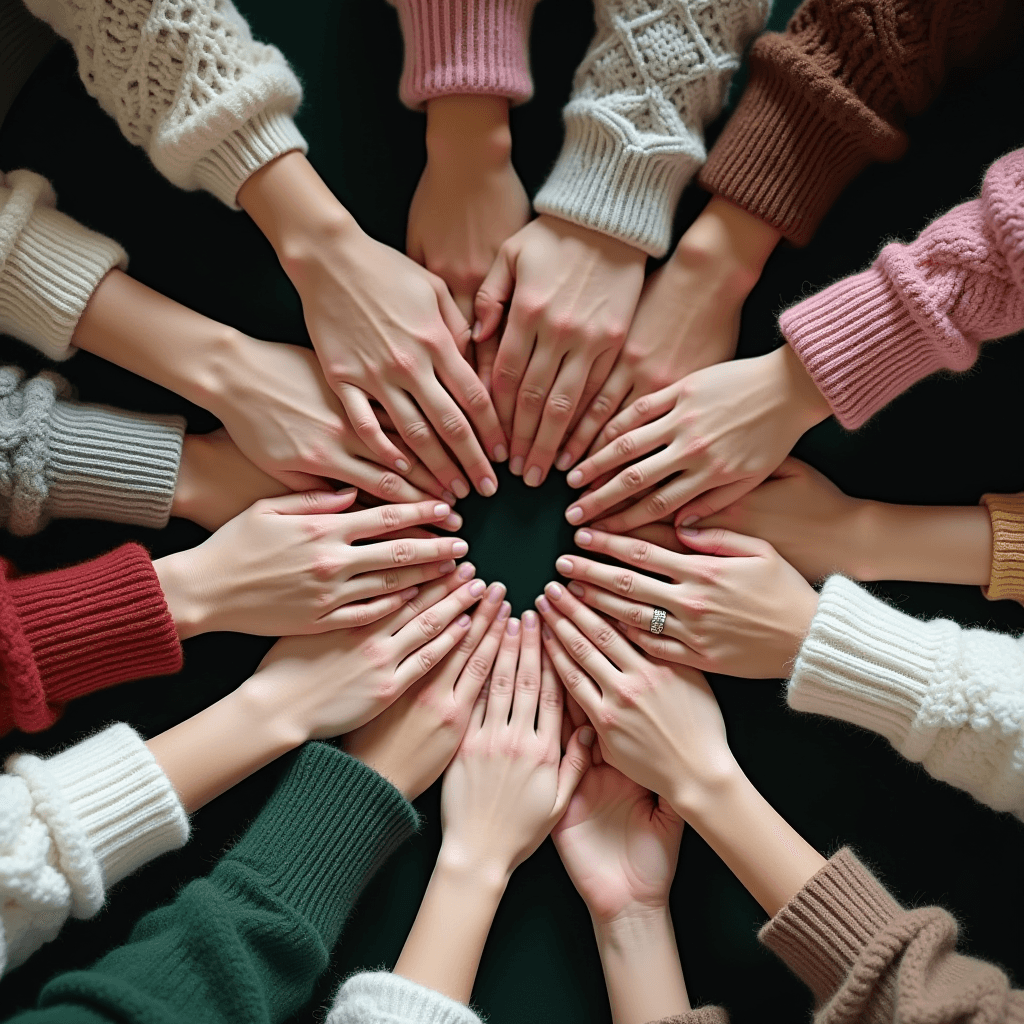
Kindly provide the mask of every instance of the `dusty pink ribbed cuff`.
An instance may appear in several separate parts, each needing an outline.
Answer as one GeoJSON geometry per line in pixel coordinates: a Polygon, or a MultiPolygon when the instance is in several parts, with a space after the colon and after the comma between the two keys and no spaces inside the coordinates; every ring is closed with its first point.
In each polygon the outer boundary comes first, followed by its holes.
{"type": "Polygon", "coordinates": [[[466,94],[506,96],[513,104],[525,102],[533,94],[529,65],[529,27],[536,0],[392,0],[398,12],[405,44],[405,62],[400,87],[400,96],[405,105],[419,109],[430,99],[442,96],[466,94]]]}

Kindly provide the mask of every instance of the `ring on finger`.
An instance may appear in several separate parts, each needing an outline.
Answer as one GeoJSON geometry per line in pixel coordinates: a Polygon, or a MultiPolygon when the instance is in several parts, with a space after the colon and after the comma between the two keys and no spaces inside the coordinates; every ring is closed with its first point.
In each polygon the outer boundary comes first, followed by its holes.
{"type": "Polygon", "coordinates": [[[649,629],[650,633],[657,635],[661,634],[664,630],[668,614],[665,609],[658,607],[653,608],[651,623],[649,629]]]}

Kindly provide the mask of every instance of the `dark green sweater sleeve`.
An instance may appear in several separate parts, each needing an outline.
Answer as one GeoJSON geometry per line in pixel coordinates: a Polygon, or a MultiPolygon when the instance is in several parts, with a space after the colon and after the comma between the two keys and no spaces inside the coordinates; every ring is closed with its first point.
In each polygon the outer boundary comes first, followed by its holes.
{"type": "Polygon", "coordinates": [[[173,902],[142,917],[126,943],[107,954],[90,969],[60,975],[44,987],[37,1008],[12,1018],[9,1024],[135,1024],[278,1024],[309,1000],[315,980],[328,965],[330,952],[363,886],[387,857],[417,828],[417,813],[390,783],[358,761],[323,743],[306,744],[252,826],[208,876],[188,884],[173,902]]]}

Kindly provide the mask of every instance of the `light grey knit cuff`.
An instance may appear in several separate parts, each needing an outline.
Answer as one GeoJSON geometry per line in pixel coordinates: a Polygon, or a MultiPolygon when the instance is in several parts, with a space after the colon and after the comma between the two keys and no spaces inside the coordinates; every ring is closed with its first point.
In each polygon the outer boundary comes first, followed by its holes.
{"type": "Polygon", "coordinates": [[[922,622],[895,609],[842,576],[832,576],[822,589],[817,610],[797,658],[787,693],[788,702],[795,710],[830,716],[879,733],[907,758],[919,760],[933,740],[933,730],[914,729],[930,686],[936,678],[937,668],[955,656],[959,628],[947,619],[922,622]]]}
{"type": "Polygon", "coordinates": [[[391,1024],[481,1024],[481,1018],[467,1006],[433,990],[387,971],[360,972],[349,978],[339,989],[324,1024],[364,1024],[368,1021],[387,1021],[391,1024]]]}
{"type": "Polygon", "coordinates": [[[103,406],[58,400],[51,417],[47,473],[48,495],[42,513],[51,518],[84,518],[104,520],[159,529],[168,523],[180,464],[185,423],[181,416],[134,413],[103,406]]]}
{"type": "Polygon", "coordinates": [[[85,307],[102,278],[114,267],[127,268],[128,256],[116,242],[88,229],[53,208],[55,197],[47,181],[36,173],[20,169],[5,176],[7,187],[0,185],[0,330],[28,343],[53,360],[64,360],[74,353],[70,342],[85,307]]]}
{"type": "Polygon", "coordinates": [[[624,138],[625,130],[592,103],[573,101],[564,110],[566,138],[554,168],[533,202],[537,212],[557,216],[626,242],[657,258],[665,254],[670,246],[674,214],[681,191],[707,158],[702,142],[694,136],[668,139],[656,147],[645,148],[624,138]]]}
{"type": "Polygon", "coordinates": [[[205,154],[195,167],[194,173],[199,185],[233,209],[239,209],[236,199],[239,189],[252,174],[279,156],[296,149],[304,154],[308,151],[308,145],[289,114],[263,111],[254,116],[242,126],[205,154]]]}

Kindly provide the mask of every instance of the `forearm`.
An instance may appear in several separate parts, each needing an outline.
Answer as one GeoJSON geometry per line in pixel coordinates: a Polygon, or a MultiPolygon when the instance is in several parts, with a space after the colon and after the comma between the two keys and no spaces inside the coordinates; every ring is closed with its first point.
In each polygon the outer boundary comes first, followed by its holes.
{"type": "Polygon", "coordinates": [[[472,867],[444,863],[443,850],[432,875],[415,921],[393,972],[463,1003],[469,1003],[479,962],[493,918],[505,888],[506,878],[491,877],[472,867]]]}
{"type": "Polygon", "coordinates": [[[670,914],[667,907],[659,910],[606,922],[595,920],[594,926],[610,1003],[614,1024],[643,1024],[687,1012],[690,1008],[670,914]]]}
{"type": "Polygon", "coordinates": [[[504,97],[460,95],[441,97],[428,101],[427,108],[426,145],[429,162],[460,167],[466,160],[486,167],[508,162],[512,143],[509,122],[509,103],[504,97]]]}

